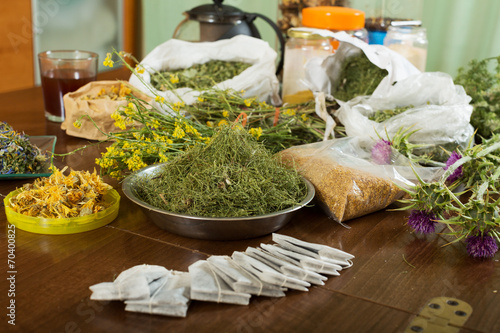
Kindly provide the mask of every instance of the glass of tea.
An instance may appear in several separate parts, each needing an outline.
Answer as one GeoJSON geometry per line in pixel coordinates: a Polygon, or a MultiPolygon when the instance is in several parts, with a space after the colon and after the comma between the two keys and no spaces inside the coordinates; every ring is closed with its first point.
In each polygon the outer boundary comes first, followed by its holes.
{"type": "Polygon", "coordinates": [[[82,86],[92,81],[96,80],[98,64],[98,54],[92,52],[76,50],[56,50],[42,52],[38,54],[39,63],[46,118],[50,121],[57,122],[62,122],[65,118],[63,96],[67,93],[75,91],[82,86]]]}

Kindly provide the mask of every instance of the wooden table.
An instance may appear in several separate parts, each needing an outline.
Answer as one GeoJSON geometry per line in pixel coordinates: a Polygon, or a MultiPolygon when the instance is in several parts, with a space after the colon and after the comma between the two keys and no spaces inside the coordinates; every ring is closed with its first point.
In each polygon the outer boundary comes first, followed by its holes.
{"type": "MultiPolygon", "coordinates": [[[[459,243],[443,247],[448,242],[441,235],[424,236],[412,233],[406,224],[404,212],[381,211],[347,222],[348,228],[330,220],[319,208],[303,208],[280,233],[308,241],[336,247],[355,255],[354,265],[336,277],[329,277],[324,286],[312,286],[308,292],[290,291],[282,298],[252,297],[250,305],[244,306],[192,301],[186,319],[126,312],[122,302],[98,302],[90,300],[89,286],[100,282],[111,281],[122,271],[138,264],[162,265],[169,269],[186,271],[189,265],[211,255],[231,255],[233,251],[243,251],[249,246],[256,247],[263,243],[272,243],[270,236],[240,241],[210,241],[185,238],[161,230],[148,220],[141,210],[122,195],[119,215],[112,223],[96,230],[72,235],[39,235],[15,229],[15,273],[11,274],[8,265],[7,223],[3,205],[0,209],[1,297],[1,331],[38,332],[334,332],[403,332],[410,322],[432,298],[442,296],[457,298],[470,304],[474,311],[460,332],[500,332],[500,254],[490,260],[475,260],[468,257],[464,245],[459,243]],[[8,325],[8,301],[15,300],[15,326],[8,325]],[[8,291],[14,287],[16,296],[9,296],[8,291]],[[12,274],[14,283],[7,280],[12,274]]],[[[65,153],[83,145],[88,141],[65,135],[58,124],[44,121],[43,104],[40,87],[0,95],[0,119],[29,135],[57,135],[56,153],[65,153]]],[[[99,147],[55,161],[58,167],[68,165],[76,170],[94,170],[94,158],[100,155],[99,147]]],[[[0,181],[0,194],[4,196],[27,181],[22,180],[0,181]]],[[[112,72],[100,78],[128,78],[128,74],[112,72]]],[[[105,179],[121,192],[119,182],[105,179]]]]}

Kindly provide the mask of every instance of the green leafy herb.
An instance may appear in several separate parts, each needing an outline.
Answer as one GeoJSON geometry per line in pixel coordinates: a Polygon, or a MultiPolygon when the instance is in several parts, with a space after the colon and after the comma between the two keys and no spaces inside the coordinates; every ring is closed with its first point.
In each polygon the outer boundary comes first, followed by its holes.
{"type": "Polygon", "coordinates": [[[339,80],[337,84],[334,88],[334,97],[343,101],[347,101],[357,96],[371,95],[384,77],[388,74],[387,70],[379,68],[370,61],[362,51],[360,54],[346,58],[342,64],[341,72],[339,80]]]}
{"type": "Polygon", "coordinates": [[[212,60],[205,63],[194,65],[188,68],[182,69],[163,71],[158,73],[154,73],[151,77],[151,83],[154,88],[164,91],[184,87],[191,88],[197,90],[203,90],[211,87],[218,83],[228,80],[240,74],[246,69],[252,65],[248,63],[216,60],[212,60]]]}
{"type": "Polygon", "coordinates": [[[473,111],[470,122],[477,130],[477,134],[483,138],[489,138],[495,133],[500,131],[500,56],[496,57],[480,60],[473,60],[465,67],[459,68],[458,73],[455,79],[455,83],[463,86],[466,92],[472,99],[471,103],[473,107],[473,111]],[[496,65],[493,71],[488,68],[496,60],[496,65]]]}
{"type": "Polygon", "coordinates": [[[143,185],[135,195],[152,205],[167,211],[195,216],[214,217],[237,217],[262,215],[295,206],[307,195],[306,185],[296,171],[286,168],[261,144],[236,124],[234,128],[227,126],[222,127],[206,146],[196,146],[166,164],[160,174],[141,182],[143,185]]]}

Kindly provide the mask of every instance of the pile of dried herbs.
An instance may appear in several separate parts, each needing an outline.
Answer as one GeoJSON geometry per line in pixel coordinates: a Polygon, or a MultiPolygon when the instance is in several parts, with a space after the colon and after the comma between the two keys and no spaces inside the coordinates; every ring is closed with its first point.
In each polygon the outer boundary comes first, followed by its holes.
{"type": "Polygon", "coordinates": [[[333,89],[335,98],[343,101],[347,101],[357,96],[371,95],[384,77],[388,74],[387,70],[379,68],[370,61],[362,51],[360,54],[346,58],[342,64],[340,77],[333,89]]]}
{"type": "Polygon", "coordinates": [[[500,56],[479,60],[473,60],[469,62],[468,66],[459,68],[458,73],[455,79],[455,83],[463,86],[466,92],[472,99],[471,103],[473,107],[473,111],[470,122],[477,130],[477,134],[482,138],[487,139],[500,130],[500,56]],[[494,61],[496,64],[493,71],[489,67],[494,61]]]}
{"type": "Polygon", "coordinates": [[[278,211],[295,206],[307,196],[307,186],[295,170],[285,167],[268,151],[249,134],[237,125],[232,127],[224,126],[212,138],[206,146],[198,145],[165,164],[160,174],[140,182],[142,186],[136,190],[136,195],[151,205],[167,211],[195,216],[212,217],[233,217],[256,216],[278,211]]]}
{"type": "Polygon", "coordinates": [[[410,106],[398,107],[397,107],[393,109],[382,110],[378,110],[368,117],[369,119],[378,123],[384,122],[385,121],[410,109],[414,107],[413,105],[408,105],[410,106]]]}
{"type": "Polygon", "coordinates": [[[230,79],[238,75],[252,65],[248,63],[230,61],[212,60],[202,64],[196,64],[188,68],[158,72],[151,75],[151,85],[158,90],[164,91],[174,89],[187,87],[197,90],[204,90],[210,88],[216,84],[230,79]]]}
{"type": "Polygon", "coordinates": [[[87,171],[76,171],[72,170],[67,177],[64,173],[67,167],[62,170],[53,169],[53,173],[50,177],[37,179],[31,184],[25,184],[19,193],[10,199],[9,206],[16,212],[28,216],[48,218],[69,218],[89,215],[95,213],[105,210],[109,205],[103,201],[103,197],[112,187],[102,181],[101,177],[95,172],[91,173],[87,171]]]}
{"type": "Polygon", "coordinates": [[[46,162],[48,158],[39,148],[32,144],[27,136],[23,132],[22,134],[15,131],[10,125],[5,122],[0,122],[0,174],[25,174],[42,173],[47,167],[46,162]]]}

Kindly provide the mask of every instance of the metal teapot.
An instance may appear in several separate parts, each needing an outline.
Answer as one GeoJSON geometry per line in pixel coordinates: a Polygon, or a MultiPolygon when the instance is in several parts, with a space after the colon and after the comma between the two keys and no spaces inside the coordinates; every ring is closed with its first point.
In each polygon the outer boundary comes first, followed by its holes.
{"type": "Polygon", "coordinates": [[[257,38],[262,38],[254,23],[255,18],[261,18],[270,25],[276,33],[280,44],[280,59],[278,64],[276,74],[281,71],[283,64],[283,59],[285,40],[283,34],[275,23],[264,15],[257,13],[247,13],[235,7],[222,4],[223,0],[213,0],[213,4],[200,5],[182,14],[187,17],[179,23],[174,32],[173,38],[196,42],[221,40],[230,38],[240,34],[251,36],[257,38]]]}

